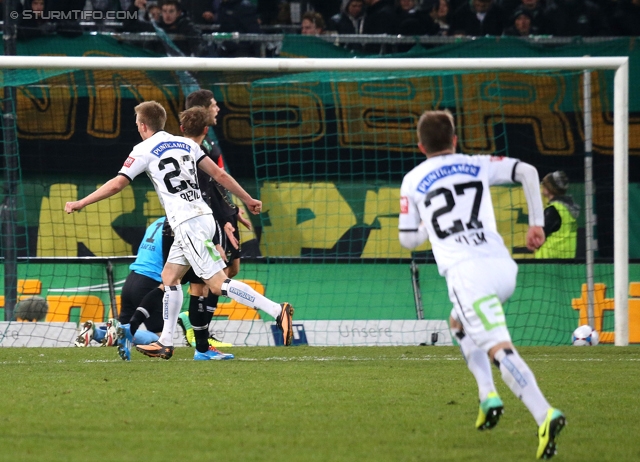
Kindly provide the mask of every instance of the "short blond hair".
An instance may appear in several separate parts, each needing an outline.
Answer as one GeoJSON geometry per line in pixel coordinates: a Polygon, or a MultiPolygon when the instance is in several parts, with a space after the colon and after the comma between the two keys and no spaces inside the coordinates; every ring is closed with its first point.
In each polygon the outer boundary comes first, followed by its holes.
{"type": "Polygon", "coordinates": [[[138,118],[138,121],[145,124],[150,129],[154,132],[164,130],[167,118],[167,115],[165,110],[160,104],[155,101],[146,101],[136,106],[134,110],[138,118]]]}

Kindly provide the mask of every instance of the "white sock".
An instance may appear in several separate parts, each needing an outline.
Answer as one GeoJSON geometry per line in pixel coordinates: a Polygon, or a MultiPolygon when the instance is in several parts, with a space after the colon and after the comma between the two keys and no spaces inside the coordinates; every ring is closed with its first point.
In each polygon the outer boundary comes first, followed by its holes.
{"type": "Polygon", "coordinates": [[[538,386],[534,375],[528,366],[515,350],[511,353],[507,354],[504,350],[500,350],[495,354],[495,358],[499,361],[503,380],[517,397],[522,400],[525,405],[532,414],[538,425],[541,425],[545,420],[548,409],[551,407],[546,400],[538,386]]]}
{"type": "Polygon", "coordinates": [[[183,294],[181,285],[176,285],[174,286],[165,286],[165,292],[163,300],[163,317],[164,321],[162,333],[158,341],[165,346],[173,346],[173,335],[182,306],[183,302],[183,294]]]}
{"type": "Polygon", "coordinates": [[[461,351],[467,363],[468,368],[475,377],[478,387],[480,401],[484,401],[490,392],[496,392],[496,390],[492,374],[491,364],[487,353],[478,347],[468,335],[464,335],[461,339],[456,336],[459,342],[461,351]]]}
{"type": "Polygon", "coordinates": [[[257,292],[245,283],[236,280],[228,279],[221,286],[222,295],[229,297],[240,303],[251,307],[255,309],[259,309],[276,318],[281,314],[282,308],[279,304],[272,301],[257,292]]]}

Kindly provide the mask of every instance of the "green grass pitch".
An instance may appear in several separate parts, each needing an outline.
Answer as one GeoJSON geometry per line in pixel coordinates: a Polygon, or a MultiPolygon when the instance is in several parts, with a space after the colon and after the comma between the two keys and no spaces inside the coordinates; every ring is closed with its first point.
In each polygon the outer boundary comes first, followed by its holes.
{"type": "MultiPolygon", "coordinates": [[[[236,354],[236,360],[221,362],[193,362],[193,349],[179,347],[171,360],[150,359],[132,351],[132,362],[120,361],[114,348],[0,349],[0,461],[307,461],[534,461],[537,442],[535,423],[522,403],[510,393],[494,370],[498,390],[505,403],[505,413],[496,429],[480,432],[474,429],[478,403],[475,383],[456,347],[339,347],[243,348],[227,349],[236,354]]],[[[548,400],[566,413],[568,424],[559,438],[557,461],[640,461],[640,348],[602,346],[594,347],[524,347],[519,350],[533,370],[548,400]]]]}

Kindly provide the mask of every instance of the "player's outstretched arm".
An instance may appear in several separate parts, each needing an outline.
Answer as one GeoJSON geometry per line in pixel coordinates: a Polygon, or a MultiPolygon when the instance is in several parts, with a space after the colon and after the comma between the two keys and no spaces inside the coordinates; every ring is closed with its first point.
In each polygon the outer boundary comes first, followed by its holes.
{"type": "Polygon", "coordinates": [[[117,175],[117,176],[108,181],[95,191],[81,200],[68,202],[65,205],[65,213],[71,213],[81,210],[88,205],[95,203],[112,196],[123,190],[130,182],[128,178],[122,175],[117,175]]]}
{"type": "Polygon", "coordinates": [[[253,198],[238,184],[236,180],[219,167],[208,157],[203,157],[198,164],[198,167],[204,171],[233,194],[237,196],[242,202],[246,204],[250,212],[254,214],[260,213],[262,208],[262,202],[253,198]]]}
{"type": "Polygon", "coordinates": [[[545,242],[544,225],[544,213],[539,183],[540,184],[539,176],[536,168],[529,164],[520,161],[515,168],[514,180],[522,184],[528,206],[529,225],[530,227],[527,233],[526,240],[527,248],[532,251],[536,250],[545,242]]]}

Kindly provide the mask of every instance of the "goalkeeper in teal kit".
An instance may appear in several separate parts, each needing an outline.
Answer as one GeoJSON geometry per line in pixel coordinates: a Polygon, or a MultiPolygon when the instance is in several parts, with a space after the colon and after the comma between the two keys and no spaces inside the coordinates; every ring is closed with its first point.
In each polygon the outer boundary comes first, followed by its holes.
{"type": "Polygon", "coordinates": [[[164,216],[150,225],[147,229],[138,250],[137,258],[130,266],[131,271],[126,280],[122,290],[120,315],[118,319],[110,319],[105,326],[96,327],[93,321],[86,321],[76,341],[76,346],[86,346],[93,340],[107,346],[114,346],[117,342],[117,329],[120,324],[127,324],[136,315],[144,322],[146,329],[138,332],[134,342],[142,344],[150,343],[158,339],[156,332],[162,332],[163,322],[161,309],[163,292],[159,287],[161,280],[160,274],[164,263],[163,244],[168,242],[162,237],[165,219],[164,216]],[[137,309],[140,305],[149,307],[158,306],[159,309],[137,309]],[[148,295],[146,303],[140,303],[148,295]],[[159,303],[154,299],[159,298],[159,303]]]}

